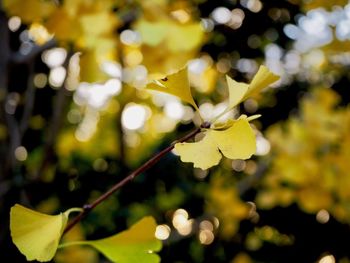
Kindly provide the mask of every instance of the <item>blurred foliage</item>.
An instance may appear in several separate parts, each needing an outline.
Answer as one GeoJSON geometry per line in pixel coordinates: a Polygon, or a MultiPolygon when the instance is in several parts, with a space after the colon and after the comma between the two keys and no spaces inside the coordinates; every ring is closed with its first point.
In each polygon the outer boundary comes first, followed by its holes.
{"type": "Polygon", "coordinates": [[[289,206],[293,202],[297,202],[302,209],[309,213],[319,213],[321,222],[323,213],[327,218],[327,212],[322,213],[322,211],[328,211],[341,222],[349,222],[349,214],[348,205],[349,191],[348,173],[349,167],[349,135],[350,113],[348,107],[336,107],[339,101],[339,96],[330,89],[319,87],[301,101],[299,117],[292,117],[285,123],[270,127],[267,132],[267,136],[272,144],[272,152],[273,160],[269,167],[269,171],[262,183],[266,183],[265,190],[258,194],[258,203],[260,207],[270,208],[275,205],[289,206]]]}
{"type": "MultiPolygon", "coordinates": [[[[193,168],[192,164],[181,163],[175,153],[170,153],[155,166],[99,206],[64,238],[70,242],[83,239],[96,240],[124,230],[146,216],[152,215],[157,221],[156,236],[164,242],[159,254],[163,262],[349,262],[350,255],[349,206],[349,122],[350,8],[348,1],[290,0],[169,1],[165,0],[130,1],[114,0],[93,1],[89,0],[1,0],[0,5],[0,101],[0,213],[2,260],[8,262],[26,262],[10,240],[8,215],[13,204],[20,203],[43,213],[56,214],[71,207],[79,207],[94,200],[129,172],[200,123],[200,116],[188,105],[184,105],[175,97],[145,91],[144,87],[150,79],[161,78],[187,66],[194,100],[205,120],[210,120],[225,110],[229,96],[224,75],[227,74],[237,81],[250,82],[262,63],[281,77],[281,81],[270,89],[245,101],[226,118],[257,114],[263,115],[252,122],[257,141],[257,151],[251,160],[222,160],[219,166],[206,170],[193,168]]],[[[106,258],[87,247],[74,246],[60,250],[54,262],[106,262],[106,258]]]]}

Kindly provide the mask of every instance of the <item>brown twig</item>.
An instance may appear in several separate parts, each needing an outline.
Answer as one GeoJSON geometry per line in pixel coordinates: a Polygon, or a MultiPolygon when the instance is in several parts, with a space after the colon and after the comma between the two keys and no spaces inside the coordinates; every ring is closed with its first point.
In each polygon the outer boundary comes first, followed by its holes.
{"type": "MultiPolygon", "coordinates": [[[[71,229],[88,214],[90,213],[90,211],[109,197],[115,192],[122,187],[139,175],[144,172],[150,168],[159,161],[162,157],[173,149],[176,143],[186,141],[192,138],[201,131],[201,128],[197,128],[180,139],[172,143],[168,147],[164,149],[160,152],[155,155],[142,165],[131,173],[126,177],[111,188],[90,204],[83,205],[83,211],[78,215],[68,224],[63,233],[64,234],[68,232],[71,229]]],[[[204,128],[207,126],[203,125],[200,127],[204,128]]]]}

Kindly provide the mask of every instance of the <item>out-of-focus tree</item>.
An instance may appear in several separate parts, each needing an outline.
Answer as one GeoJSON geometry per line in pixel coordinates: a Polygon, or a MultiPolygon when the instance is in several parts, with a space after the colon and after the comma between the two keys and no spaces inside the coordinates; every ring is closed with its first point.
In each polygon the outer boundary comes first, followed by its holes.
{"type": "MultiPolygon", "coordinates": [[[[0,139],[1,143],[0,208],[0,242],[7,254],[2,256],[7,262],[25,261],[9,239],[9,209],[17,202],[43,213],[53,214],[91,202],[142,163],[202,122],[198,112],[175,97],[145,90],[145,86],[151,79],[161,79],[187,65],[193,96],[205,121],[210,120],[225,110],[229,93],[226,88],[225,73],[239,81],[250,82],[262,63],[283,78],[272,89],[250,98],[224,118],[237,117],[242,114],[262,114],[261,118],[252,121],[257,143],[256,153],[251,160],[232,160],[223,158],[218,166],[204,170],[179,162],[178,153],[174,151],[156,165],[94,209],[84,220],[64,236],[65,241],[100,239],[126,229],[150,214],[157,220],[156,237],[163,241],[163,249],[159,254],[164,262],[348,262],[349,224],[348,170],[349,118],[348,104],[350,100],[348,66],[350,62],[349,56],[350,8],[348,1],[292,0],[169,1],[165,0],[130,1],[108,0],[98,1],[84,0],[2,0],[0,18],[0,139]]],[[[54,262],[103,262],[103,257],[89,247],[99,243],[89,243],[90,246],[74,246],[58,250],[54,262]]],[[[103,255],[111,260],[110,253],[102,251],[103,255]]]]}

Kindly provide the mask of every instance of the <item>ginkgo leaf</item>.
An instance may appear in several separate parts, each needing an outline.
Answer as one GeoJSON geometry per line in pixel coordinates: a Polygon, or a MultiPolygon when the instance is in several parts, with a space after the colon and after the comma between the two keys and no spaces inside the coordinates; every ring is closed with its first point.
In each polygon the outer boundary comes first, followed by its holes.
{"type": "Polygon", "coordinates": [[[235,122],[237,120],[229,119],[224,122],[216,122],[212,125],[211,129],[216,130],[225,130],[232,126],[235,122]]]}
{"type": "Polygon", "coordinates": [[[160,257],[153,252],[161,251],[162,245],[160,240],[156,239],[155,235],[156,225],[154,218],[150,217],[145,217],[135,224],[129,229],[107,238],[91,241],[81,241],[62,244],[62,247],[73,245],[88,245],[92,246],[98,250],[112,262],[131,263],[137,262],[152,263],[160,262],[160,257]]]}
{"type": "Polygon", "coordinates": [[[278,80],[280,77],[272,73],[267,67],[262,65],[254,77],[250,84],[242,83],[243,82],[238,82],[227,76],[226,77],[228,87],[229,97],[229,103],[227,108],[212,121],[213,123],[217,120],[223,115],[230,111],[236,106],[240,103],[245,100],[249,97],[259,92],[263,89],[267,87],[271,84],[278,80]]]}
{"type": "Polygon", "coordinates": [[[228,108],[231,109],[241,102],[245,96],[249,88],[249,85],[245,83],[238,82],[234,80],[227,75],[226,74],[226,79],[228,87],[229,95],[229,104],[228,108]]]}
{"type": "Polygon", "coordinates": [[[190,162],[194,163],[194,167],[203,169],[207,169],[218,164],[222,157],[217,147],[214,139],[211,135],[211,131],[209,130],[206,135],[203,139],[197,142],[191,143],[178,143],[174,146],[176,151],[180,156],[182,162],[190,162]]]}
{"type": "Polygon", "coordinates": [[[224,156],[230,159],[247,159],[251,157],[255,153],[256,149],[256,142],[255,135],[247,119],[241,118],[236,121],[232,126],[225,130],[221,131],[212,130],[212,136],[214,139],[217,146],[220,150],[224,156]]]}
{"type": "MultiPolygon", "coordinates": [[[[211,129],[216,130],[225,130],[232,126],[237,120],[229,119],[224,122],[216,122],[212,125],[211,129]]],[[[256,114],[248,117],[247,115],[243,114],[238,118],[241,119],[245,119],[249,122],[259,118],[262,116],[260,114],[256,114]]]]}
{"type": "Polygon", "coordinates": [[[176,96],[180,98],[184,101],[190,104],[196,109],[198,110],[198,108],[192,96],[187,72],[187,66],[179,71],[173,74],[169,75],[162,79],[149,83],[146,87],[147,89],[154,90],[167,93],[176,96]]]}
{"type": "Polygon", "coordinates": [[[66,226],[69,213],[75,211],[82,211],[78,208],[72,208],[63,213],[53,216],[40,213],[17,204],[11,208],[10,215],[10,228],[12,239],[14,243],[20,251],[20,252],[26,256],[27,260],[37,260],[41,262],[50,261],[54,256],[58,247],[59,241],[66,226]]]}
{"type": "Polygon", "coordinates": [[[261,114],[257,114],[253,115],[248,117],[249,116],[245,116],[248,122],[252,121],[261,117],[261,114]]]}
{"type": "Polygon", "coordinates": [[[219,129],[208,129],[204,138],[198,142],[190,143],[178,143],[175,145],[175,149],[183,162],[190,162],[194,163],[194,167],[200,168],[204,170],[218,164],[222,157],[221,153],[226,157],[232,159],[247,159],[251,157],[251,155],[255,153],[256,147],[255,135],[246,117],[243,117],[237,120],[229,120],[225,123],[219,124],[219,129]]]}
{"type": "Polygon", "coordinates": [[[262,65],[254,77],[249,86],[249,88],[247,93],[243,99],[246,99],[251,96],[258,93],[263,89],[267,87],[271,84],[275,82],[281,78],[277,75],[273,74],[267,67],[262,65]]]}

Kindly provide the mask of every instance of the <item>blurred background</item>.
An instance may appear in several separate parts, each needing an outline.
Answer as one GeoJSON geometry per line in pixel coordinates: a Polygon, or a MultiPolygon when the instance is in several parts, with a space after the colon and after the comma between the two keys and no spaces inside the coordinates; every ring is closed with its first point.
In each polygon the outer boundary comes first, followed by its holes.
{"type": "MultiPolygon", "coordinates": [[[[143,90],[146,83],[188,65],[193,94],[205,118],[209,119],[225,109],[228,96],[225,80],[226,73],[238,81],[249,82],[261,64],[266,65],[282,79],[263,93],[244,102],[230,116],[262,114],[253,124],[257,138],[257,153],[249,160],[222,160],[220,165],[204,171],[180,161],[175,152],[170,153],[151,169],[104,202],[66,236],[65,240],[96,239],[121,231],[145,215],[153,215],[158,223],[156,237],[163,241],[162,262],[226,262],[239,263],[262,262],[317,262],[321,263],[350,262],[350,91],[349,86],[350,46],[350,4],[345,0],[225,0],[221,1],[189,0],[100,0],[0,0],[0,241],[2,262],[26,262],[11,241],[9,231],[9,208],[17,202],[45,213],[54,214],[72,207],[80,207],[93,200],[153,155],[194,128],[200,121],[193,109],[172,96],[143,90]]],[[[96,252],[84,247],[73,247],[59,251],[53,262],[109,262],[96,252]]]]}

